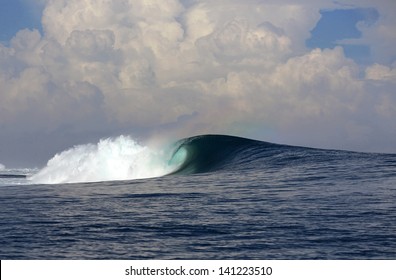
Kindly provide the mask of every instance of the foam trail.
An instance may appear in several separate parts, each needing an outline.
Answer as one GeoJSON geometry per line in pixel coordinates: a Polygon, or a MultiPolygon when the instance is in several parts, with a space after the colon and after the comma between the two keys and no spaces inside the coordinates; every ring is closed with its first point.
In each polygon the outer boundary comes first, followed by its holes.
{"type": "Polygon", "coordinates": [[[169,149],[161,149],[157,150],[139,144],[129,136],[120,136],[113,139],[102,139],[96,144],[79,145],[55,155],[52,159],[48,161],[47,166],[29,178],[34,183],[45,183],[49,184],[104,181],[138,179],[162,176],[168,174],[177,168],[180,162],[168,162],[173,152],[169,149]]]}

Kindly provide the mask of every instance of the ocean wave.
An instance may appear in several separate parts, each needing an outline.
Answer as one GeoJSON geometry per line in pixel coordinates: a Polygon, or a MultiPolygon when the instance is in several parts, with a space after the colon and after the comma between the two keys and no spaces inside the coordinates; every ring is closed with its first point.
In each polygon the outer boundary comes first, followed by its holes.
{"type": "Polygon", "coordinates": [[[55,155],[43,169],[28,178],[30,182],[50,184],[122,180],[129,180],[150,178],[177,174],[181,175],[211,172],[221,169],[229,168],[234,165],[240,167],[246,162],[250,163],[253,159],[266,152],[273,151],[275,147],[282,147],[280,145],[228,135],[200,135],[179,140],[173,144],[158,148],[154,148],[147,145],[140,144],[128,136],[120,136],[116,138],[102,139],[96,144],[79,145],[55,155]]]}
{"type": "Polygon", "coordinates": [[[177,141],[173,144],[155,148],[148,145],[139,144],[129,136],[121,136],[111,139],[104,139],[95,144],[79,145],[54,156],[43,169],[28,178],[29,182],[50,184],[141,179],[157,177],[168,175],[188,175],[209,172],[245,172],[249,170],[267,170],[280,173],[285,167],[310,169],[314,170],[318,166],[322,166],[324,171],[332,161],[344,160],[346,162],[352,158],[363,158],[367,160],[374,159],[377,155],[342,151],[317,149],[277,144],[228,135],[198,135],[177,141]]]}

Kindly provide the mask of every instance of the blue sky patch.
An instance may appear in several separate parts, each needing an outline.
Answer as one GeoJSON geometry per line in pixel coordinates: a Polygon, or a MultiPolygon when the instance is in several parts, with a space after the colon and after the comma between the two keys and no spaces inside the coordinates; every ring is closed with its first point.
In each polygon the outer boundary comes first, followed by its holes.
{"type": "Polygon", "coordinates": [[[315,27],[311,32],[311,37],[306,42],[307,47],[312,48],[333,48],[336,46],[343,46],[344,48],[345,55],[360,62],[365,62],[370,55],[370,47],[365,45],[342,44],[338,41],[345,39],[357,39],[361,37],[361,31],[357,28],[357,24],[361,22],[369,26],[375,23],[379,19],[379,14],[377,10],[373,8],[357,8],[355,9],[348,9],[326,10],[321,11],[321,18],[315,27]]]}
{"type": "Polygon", "coordinates": [[[33,9],[33,4],[29,4],[27,1],[21,0],[2,0],[0,4],[0,43],[7,43],[19,31],[26,28],[42,30],[41,21],[41,13],[44,6],[37,4],[33,9]]]}

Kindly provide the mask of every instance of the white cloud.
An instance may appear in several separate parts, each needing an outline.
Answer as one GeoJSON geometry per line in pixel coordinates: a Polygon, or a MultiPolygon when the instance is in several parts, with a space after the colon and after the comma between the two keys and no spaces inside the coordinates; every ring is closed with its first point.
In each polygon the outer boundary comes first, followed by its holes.
{"type": "MultiPolygon", "coordinates": [[[[395,66],[377,63],[366,68],[364,78],[359,75],[360,66],[345,57],[341,48],[322,50],[306,50],[305,42],[320,16],[319,9],[333,8],[336,4],[325,1],[307,1],[290,2],[252,0],[248,1],[180,1],[172,0],[166,1],[54,0],[47,3],[43,15],[43,35],[35,30],[23,30],[16,34],[9,47],[0,45],[0,124],[2,137],[19,137],[22,130],[32,136],[44,133],[59,140],[55,135],[61,130],[65,137],[88,134],[104,136],[125,130],[154,131],[166,130],[179,136],[202,133],[237,133],[241,135],[294,144],[372,151],[396,151],[396,146],[380,139],[395,139],[395,125],[391,120],[396,118],[394,90],[395,66]]],[[[388,57],[391,52],[380,48],[379,37],[383,46],[393,42],[392,35],[373,35],[380,25],[363,31],[365,42],[388,57]]],[[[389,29],[392,21],[381,18],[380,24],[389,29]]],[[[378,4],[381,13],[386,6],[382,2],[378,4]]],[[[69,145],[63,139],[61,145],[69,145]]]]}
{"type": "Polygon", "coordinates": [[[371,66],[366,68],[366,78],[368,79],[382,81],[387,81],[396,83],[396,67],[390,67],[383,65],[379,64],[375,64],[371,66]]]}

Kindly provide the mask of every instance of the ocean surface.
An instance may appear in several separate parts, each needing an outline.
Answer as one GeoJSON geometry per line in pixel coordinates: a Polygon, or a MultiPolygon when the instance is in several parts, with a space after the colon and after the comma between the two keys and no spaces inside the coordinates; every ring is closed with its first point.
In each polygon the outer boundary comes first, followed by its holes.
{"type": "Polygon", "coordinates": [[[17,169],[11,170],[4,167],[0,171],[0,259],[396,259],[396,154],[372,154],[288,146],[223,135],[204,135],[181,140],[170,146],[166,152],[154,152],[125,138],[102,142],[97,145],[79,146],[57,155],[41,170],[17,169]]]}

